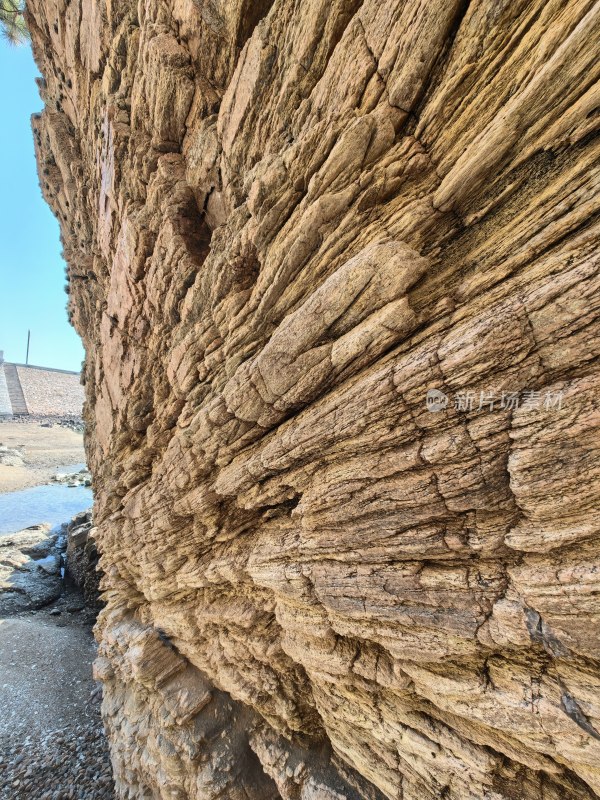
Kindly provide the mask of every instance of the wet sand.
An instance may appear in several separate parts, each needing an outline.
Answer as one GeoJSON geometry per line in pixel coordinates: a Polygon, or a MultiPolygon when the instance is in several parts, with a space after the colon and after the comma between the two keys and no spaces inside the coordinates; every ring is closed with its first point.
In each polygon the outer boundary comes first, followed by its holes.
{"type": "Polygon", "coordinates": [[[8,447],[20,450],[25,466],[10,466],[0,465],[0,493],[11,492],[47,483],[60,467],[68,466],[84,462],[83,434],[55,424],[51,427],[42,427],[39,422],[1,422],[0,427],[0,442],[8,447]]]}

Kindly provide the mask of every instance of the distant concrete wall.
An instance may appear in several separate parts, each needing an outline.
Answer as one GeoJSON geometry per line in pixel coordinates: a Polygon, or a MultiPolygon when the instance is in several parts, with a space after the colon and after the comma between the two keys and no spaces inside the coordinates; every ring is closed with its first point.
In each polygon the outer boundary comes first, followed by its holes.
{"type": "Polygon", "coordinates": [[[0,351],[0,416],[12,414],[12,408],[8,391],[4,369],[1,358],[2,351],[0,351]]]}
{"type": "Polygon", "coordinates": [[[80,383],[80,374],[29,366],[17,365],[17,371],[29,413],[33,414],[55,416],[63,416],[68,415],[81,416],[84,398],[84,390],[80,383]]]}

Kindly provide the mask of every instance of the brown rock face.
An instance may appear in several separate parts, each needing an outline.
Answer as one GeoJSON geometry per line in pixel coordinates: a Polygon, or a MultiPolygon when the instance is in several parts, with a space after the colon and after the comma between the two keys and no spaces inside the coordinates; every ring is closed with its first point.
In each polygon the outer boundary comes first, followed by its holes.
{"type": "Polygon", "coordinates": [[[44,79],[45,111],[33,122],[43,190],[61,222],[71,287],[70,313],[86,344],[87,444],[96,493],[95,518],[107,604],[98,623],[104,711],[121,798],[288,800],[586,800],[600,796],[600,549],[597,495],[600,467],[598,75],[597,35],[600,5],[589,0],[299,0],[144,0],[27,0],[34,48],[44,79]]]}

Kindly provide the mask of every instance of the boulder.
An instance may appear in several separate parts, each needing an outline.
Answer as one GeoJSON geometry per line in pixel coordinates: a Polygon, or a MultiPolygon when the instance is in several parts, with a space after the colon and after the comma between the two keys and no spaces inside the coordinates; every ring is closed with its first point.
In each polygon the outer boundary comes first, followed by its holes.
{"type": "Polygon", "coordinates": [[[14,534],[0,536],[0,616],[26,610],[38,609],[56,600],[62,592],[61,563],[61,554],[64,548],[64,540],[56,533],[51,533],[49,525],[36,525],[14,534]]]}
{"type": "Polygon", "coordinates": [[[19,450],[7,447],[1,444],[0,445],[0,465],[9,466],[23,466],[24,464],[22,454],[19,450]]]}
{"type": "Polygon", "coordinates": [[[66,575],[82,591],[86,606],[95,609],[100,608],[99,587],[101,575],[97,570],[97,566],[99,557],[95,540],[95,531],[92,521],[92,511],[88,510],[77,515],[73,518],[67,527],[66,562],[66,575]]]}

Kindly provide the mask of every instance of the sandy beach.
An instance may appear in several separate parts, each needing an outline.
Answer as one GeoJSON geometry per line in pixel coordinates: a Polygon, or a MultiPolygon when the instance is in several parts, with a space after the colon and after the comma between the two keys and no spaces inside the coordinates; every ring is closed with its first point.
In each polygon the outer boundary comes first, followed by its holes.
{"type": "Polygon", "coordinates": [[[0,493],[11,492],[47,483],[59,468],[84,462],[83,434],[57,424],[47,427],[42,426],[39,422],[18,422],[9,421],[0,423],[0,444],[19,451],[23,460],[23,466],[9,466],[0,464],[0,493]]]}

